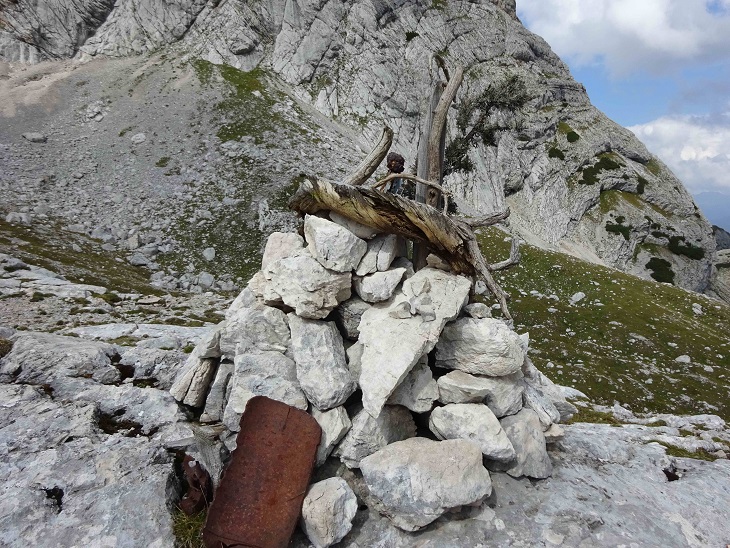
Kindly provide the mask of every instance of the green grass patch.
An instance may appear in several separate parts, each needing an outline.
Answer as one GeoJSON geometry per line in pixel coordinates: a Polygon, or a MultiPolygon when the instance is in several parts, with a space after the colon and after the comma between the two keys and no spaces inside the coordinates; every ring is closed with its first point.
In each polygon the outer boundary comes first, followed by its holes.
{"type": "Polygon", "coordinates": [[[158,167],[162,168],[167,167],[167,166],[171,160],[171,158],[166,156],[165,157],[161,157],[156,163],[155,165],[158,167]]]}
{"type": "Polygon", "coordinates": [[[195,347],[195,345],[193,344],[188,344],[182,348],[182,350],[185,354],[189,354],[192,353],[195,347]]]}
{"type": "MultiPolygon", "coordinates": [[[[585,393],[593,402],[610,405],[615,401],[627,405],[635,412],[683,414],[714,413],[730,421],[730,307],[717,302],[703,306],[705,313],[699,317],[692,312],[692,303],[704,301],[694,293],[669,285],[659,284],[558,253],[523,244],[521,263],[507,271],[495,273],[495,277],[510,296],[509,304],[518,333],[530,332],[531,360],[549,377],[559,384],[573,387],[585,393]],[[569,304],[570,296],[580,291],[587,297],[575,306],[569,304]],[[691,356],[692,364],[688,366],[673,361],[682,353],[691,356]],[[705,371],[704,366],[710,366],[714,371],[705,371]]],[[[479,233],[479,242],[488,261],[497,262],[508,256],[510,243],[504,241],[505,234],[495,227],[479,233]]]]}
{"type": "Polygon", "coordinates": [[[177,508],[173,513],[173,532],[176,540],[175,544],[176,548],[205,548],[203,541],[202,534],[206,519],[207,511],[192,516],[188,516],[177,508]]]}
{"type": "Polygon", "coordinates": [[[1,338],[0,339],[0,358],[2,358],[9,354],[12,349],[13,345],[13,342],[7,339],[1,338]]]}
{"type": "Polygon", "coordinates": [[[705,450],[700,448],[696,452],[690,451],[668,443],[657,441],[653,441],[666,448],[666,454],[670,456],[682,458],[687,458],[714,462],[718,458],[716,457],[705,450]]]}
{"type": "Polygon", "coordinates": [[[649,172],[656,176],[659,176],[661,172],[661,168],[659,164],[656,160],[652,158],[645,166],[649,172]]]}
{"type": "Polygon", "coordinates": [[[622,423],[614,417],[612,413],[598,411],[588,407],[579,407],[577,412],[566,424],[583,423],[608,424],[611,425],[621,425],[622,423]]]}
{"type": "Polygon", "coordinates": [[[577,142],[580,138],[580,135],[574,131],[571,131],[566,134],[566,138],[569,143],[573,143],[577,142]]]}

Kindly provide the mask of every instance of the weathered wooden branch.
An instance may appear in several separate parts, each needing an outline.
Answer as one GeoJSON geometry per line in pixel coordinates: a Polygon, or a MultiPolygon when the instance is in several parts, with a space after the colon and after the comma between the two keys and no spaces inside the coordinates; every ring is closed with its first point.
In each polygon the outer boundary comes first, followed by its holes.
{"type": "Polygon", "coordinates": [[[346,218],[385,233],[393,233],[422,244],[449,264],[454,273],[481,277],[499,302],[505,318],[512,319],[507,306],[507,295],[492,277],[491,268],[481,253],[474,231],[467,223],[450,218],[431,207],[403,197],[369,188],[330,183],[322,180],[305,180],[289,201],[289,207],[302,213],[316,214],[321,211],[334,211],[346,218]]]}
{"type": "Polygon", "coordinates": [[[492,265],[490,265],[490,271],[498,271],[506,269],[516,264],[518,264],[521,258],[521,255],[519,247],[519,239],[517,236],[513,236],[512,239],[509,259],[500,262],[492,265]]]}
{"type": "Polygon", "coordinates": [[[373,185],[368,187],[377,190],[383,190],[386,184],[395,179],[403,179],[410,180],[435,189],[442,193],[445,196],[443,213],[447,214],[448,208],[450,193],[443,188],[442,186],[413,175],[400,173],[401,174],[390,174],[373,185]]]}
{"type": "Polygon", "coordinates": [[[384,126],[380,140],[376,146],[371,152],[343,182],[348,185],[359,186],[366,182],[375,171],[387,154],[392,144],[393,132],[389,126],[384,126]]]}

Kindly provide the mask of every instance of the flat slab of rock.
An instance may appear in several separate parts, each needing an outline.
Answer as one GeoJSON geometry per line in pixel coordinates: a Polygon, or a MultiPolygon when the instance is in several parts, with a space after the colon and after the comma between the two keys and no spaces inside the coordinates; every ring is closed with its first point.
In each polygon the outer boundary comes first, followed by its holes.
{"type": "Polygon", "coordinates": [[[390,299],[406,271],[406,268],[397,268],[383,272],[376,272],[361,278],[356,278],[354,284],[355,292],[365,301],[371,303],[381,302],[390,299]]]}
{"type": "Polygon", "coordinates": [[[292,351],[296,365],[296,375],[302,389],[311,403],[322,411],[342,405],[355,390],[357,385],[347,366],[342,338],[334,322],[327,322],[303,319],[293,314],[289,314],[292,342],[292,351]]]}
{"type": "Polygon", "coordinates": [[[368,244],[345,228],[336,223],[316,216],[306,215],[304,225],[305,238],[309,246],[309,250],[313,257],[324,267],[335,272],[350,272],[356,268],[367,251],[368,244]]]}
{"type": "Polygon", "coordinates": [[[542,479],[552,476],[553,466],[546,449],[546,444],[542,426],[537,414],[532,410],[523,408],[518,414],[503,418],[500,422],[517,454],[516,463],[505,471],[513,477],[525,476],[537,479],[542,479]]]}
{"type": "Polygon", "coordinates": [[[428,363],[427,359],[424,357],[419,362],[410,372],[403,381],[396,389],[390,397],[387,403],[390,405],[401,405],[416,413],[424,413],[428,412],[432,409],[434,401],[438,398],[438,387],[428,363]]]}
{"type": "Polygon", "coordinates": [[[488,318],[479,319],[469,318],[462,318],[447,325],[436,348],[436,366],[448,369],[456,369],[472,374],[498,377],[515,373],[521,370],[526,352],[524,345],[519,336],[500,320],[488,318]]]}
{"type": "Polygon", "coordinates": [[[492,488],[489,474],[482,464],[482,454],[477,444],[464,440],[433,441],[423,438],[412,438],[388,446],[361,461],[361,470],[370,492],[383,507],[377,509],[385,515],[398,527],[407,531],[416,531],[432,522],[449,510],[460,506],[478,504],[491,493],[492,488]]]}
{"type": "Polygon", "coordinates": [[[497,418],[487,406],[482,404],[450,404],[443,407],[438,407],[432,411],[429,420],[429,428],[440,440],[453,439],[464,439],[476,443],[487,458],[501,462],[509,462],[514,459],[516,455],[513,447],[497,418]]]}
{"type": "Polygon", "coordinates": [[[402,406],[385,406],[377,418],[373,418],[366,410],[361,410],[352,421],[352,427],[334,452],[348,468],[357,468],[363,458],[394,442],[413,437],[416,433],[416,425],[410,412],[402,406]]]}
{"type": "Polygon", "coordinates": [[[340,273],[329,270],[324,267],[316,260],[303,251],[301,255],[278,260],[269,265],[263,272],[267,282],[263,297],[266,302],[275,303],[282,302],[295,310],[296,314],[302,317],[313,319],[323,319],[341,302],[351,298],[351,272],[340,273]]]}
{"type": "Polygon", "coordinates": [[[361,364],[360,384],[363,394],[363,405],[371,415],[377,416],[387,400],[419,360],[435,346],[446,322],[457,317],[468,298],[471,283],[467,278],[425,267],[403,283],[402,290],[387,304],[379,304],[364,312],[359,326],[360,334],[359,342],[363,345],[361,364]],[[391,316],[391,312],[398,308],[403,302],[427,296],[431,302],[433,317],[428,317],[418,314],[403,319],[391,316]]]}
{"type": "Polygon", "coordinates": [[[320,411],[315,407],[312,408],[311,413],[322,429],[322,436],[318,448],[316,460],[316,466],[321,466],[337,445],[351,428],[352,424],[345,408],[341,406],[324,412],[320,411]]]}
{"type": "Polygon", "coordinates": [[[522,407],[524,386],[521,373],[500,377],[479,377],[457,370],[438,378],[439,401],[446,404],[453,403],[485,403],[498,418],[517,413],[522,407]]]}
{"type": "Polygon", "coordinates": [[[303,410],[308,409],[308,402],[298,383],[296,373],[296,365],[294,361],[278,352],[270,351],[266,352],[246,353],[237,355],[234,362],[235,371],[230,382],[231,388],[223,415],[223,422],[231,432],[238,432],[240,427],[240,419],[248,401],[255,396],[265,396],[303,410]]]}
{"type": "Polygon", "coordinates": [[[364,276],[375,272],[388,270],[391,264],[398,254],[398,237],[392,234],[379,236],[367,242],[367,250],[356,270],[357,276],[364,276]]]}
{"type": "Polygon", "coordinates": [[[333,477],[311,485],[303,501],[301,522],[303,530],[315,548],[326,548],[340,541],[352,529],[352,521],[357,511],[358,506],[355,494],[344,479],[337,477],[333,477]]]}

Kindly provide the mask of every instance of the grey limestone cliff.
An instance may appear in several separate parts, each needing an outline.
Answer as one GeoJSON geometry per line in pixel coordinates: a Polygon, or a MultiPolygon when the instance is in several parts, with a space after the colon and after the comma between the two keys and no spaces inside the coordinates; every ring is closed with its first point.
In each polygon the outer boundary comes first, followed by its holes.
{"type": "MultiPolygon", "coordinates": [[[[491,142],[469,149],[472,172],[456,171],[447,176],[446,185],[455,195],[462,213],[485,213],[510,206],[512,227],[529,243],[559,250],[643,276],[703,292],[709,284],[715,250],[711,227],[679,180],[632,135],[592,106],[584,89],[544,41],[524,28],[517,17],[514,0],[470,1],[450,0],[385,2],[376,0],[219,1],[181,0],[174,3],[121,0],[111,6],[99,0],[74,3],[63,11],[63,20],[75,24],[73,33],[48,15],[59,11],[61,4],[48,0],[37,2],[0,3],[4,31],[0,31],[0,55],[12,61],[74,56],[81,58],[140,54],[174,43],[182,54],[247,71],[257,68],[268,76],[270,83],[286,85],[296,97],[329,118],[360,133],[366,142],[374,142],[384,122],[396,130],[395,148],[414,162],[436,72],[431,70],[432,54],[440,53],[450,66],[463,65],[467,73],[457,101],[463,102],[511,74],[524,83],[529,99],[516,113],[495,111],[488,121],[498,127],[491,142]],[[42,24],[34,26],[19,15],[36,12],[42,24]]],[[[458,132],[452,115],[449,139],[458,132]]]]}

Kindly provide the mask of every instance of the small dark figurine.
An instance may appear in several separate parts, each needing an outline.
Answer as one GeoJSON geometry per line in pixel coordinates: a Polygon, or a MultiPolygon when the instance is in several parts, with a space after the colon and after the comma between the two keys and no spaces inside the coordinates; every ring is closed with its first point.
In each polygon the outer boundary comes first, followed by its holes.
{"type": "MultiPolygon", "coordinates": [[[[404,157],[396,153],[392,152],[387,155],[387,160],[388,174],[398,174],[404,172],[405,161],[404,157]]],[[[394,194],[402,194],[403,186],[403,179],[398,178],[391,181],[388,186],[387,191],[394,194]]]]}

